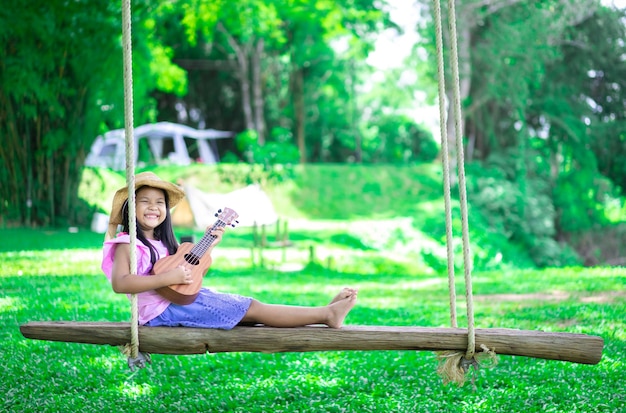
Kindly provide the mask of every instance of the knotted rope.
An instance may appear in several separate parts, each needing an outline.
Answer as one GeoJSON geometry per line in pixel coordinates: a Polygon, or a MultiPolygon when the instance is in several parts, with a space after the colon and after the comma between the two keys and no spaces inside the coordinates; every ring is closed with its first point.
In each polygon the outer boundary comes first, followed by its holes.
{"type": "MultiPolygon", "coordinates": [[[[445,383],[452,382],[462,385],[465,381],[465,376],[471,366],[476,370],[481,366],[475,355],[475,333],[473,299],[471,271],[471,258],[469,234],[464,159],[464,150],[462,136],[462,120],[457,42],[455,0],[448,0],[448,14],[450,41],[450,54],[452,78],[456,146],[457,168],[462,226],[462,234],[468,327],[468,344],[465,354],[457,352],[439,352],[440,365],[438,371],[445,383]]],[[[449,148],[448,150],[445,99],[445,81],[443,47],[442,17],[440,0],[434,0],[438,76],[440,124],[444,186],[448,274],[448,282],[450,302],[450,318],[452,327],[457,328],[456,309],[456,301],[451,209],[449,148]]],[[[486,356],[495,363],[495,352],[481,345],[486,356]]]]}
{"type": "MultiPolygon", "coordinates": [[[[132,53],[131,8],[131,0],[122,0],[123,61],[125,137],[126,161],[126,179],[128,191],[128,202],[130,249],[130,274],[137,274],[137,261],[136,246],[137,232],[136,228],[135,175],[135,151],[133,126],[134,122],[133,113],[132,53]]],[[[138,303],[137,294],[131,294],[131,319],[130,323],[131,331],[131,341],[122,350],[128,359],[128,365],[132,371],[136,367],[144,368],[146,361],[150,362],[149,355],[140,353],[139,348],[138,303]]]]}

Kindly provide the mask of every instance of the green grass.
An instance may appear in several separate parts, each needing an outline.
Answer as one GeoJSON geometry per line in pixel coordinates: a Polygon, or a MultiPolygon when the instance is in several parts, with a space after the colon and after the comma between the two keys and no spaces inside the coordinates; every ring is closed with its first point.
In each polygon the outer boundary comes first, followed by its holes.
{"type": "MultiPolygon", "coordinates": [[[[131,412],[581,412],[622,412],[626,403],[623,385],[626,379],[626,287],[626,269],[619,268],[474,271],[473,280],[477,328],[499,327],[582,333],[602,336],[606,343],[601,363],[586,365],[502,355],[496,368],[479,370],[475,390],[470,386],[444,386],[436,373],[436,355],[430,352],[384,351],[267,354],[243,353],[185,356],[154,355],[150,366],[131,373],[121,352],[113,347],[28,340],[21,336],[18,326],[29,321],[60,320],[101,321],[129,321],[130,305],[125,296],[113,293],[99,266],[102,235],[82,230],[77,233],[53,230],[0,229],[0,379],[0,411],[15,412],[131,412]]],[[[281,250],[265,250],[265,267],[254,266],[249,249],[252,235],[243,228],[232,230],[215,252],[215,263],[204,283],[219,290],[240,293],[268,302],[310,305],[324,303],[338,288],[348,285],[360,288],[359,302],[346,321],[351,325],[413,325],[443,327],[449,325],[446,275],[416,258],[402,259],[401,244],[391,248],[384,242],[396,228],[387,224],[375,241],[358,221],[352,226],[325,228],[321,233],[304,228],[291,234],[295,244],[288,252],[287,261],[305,264],[301,271],[281,272],[281,250]],[[317,263],[307,266],[309,246],[315,247],[317,263]]],[[[458,300],[459,324],[465,325],[464,300],[458,300]]],[[[457,296],[464,297],[464,287],[460,279],[457,285],[457,296]]]]}

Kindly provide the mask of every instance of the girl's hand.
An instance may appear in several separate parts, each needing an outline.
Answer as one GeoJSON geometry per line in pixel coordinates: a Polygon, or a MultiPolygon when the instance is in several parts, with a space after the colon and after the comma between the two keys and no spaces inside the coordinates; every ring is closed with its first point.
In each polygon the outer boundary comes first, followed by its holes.
{"type": "Polygon", "coordinates": [[[211,231],[211,235],[215,236],[216,237],[211,246],[214,246],[220,243],[222,239],[223,235],[225,231],[225,228],[221,227],[220,227],[211,231]]]}
{"type": "Polygon", "coordinates": [[[172,283],[167,285],[180,284],[191,284],[193,281],[192,273],[191,269],[181,265],[170,271],[172,279],[172,283]]]}

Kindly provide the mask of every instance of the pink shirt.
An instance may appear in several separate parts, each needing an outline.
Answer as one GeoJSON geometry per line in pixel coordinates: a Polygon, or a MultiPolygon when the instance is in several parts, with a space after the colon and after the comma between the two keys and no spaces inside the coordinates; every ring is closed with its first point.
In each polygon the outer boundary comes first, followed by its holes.
{"type": "MultiPolygon", "coordinates": [[[[171,302],[162,297],[155,291],[152,290],[137,294],[139,321],[141,326],[164,312],[171,302]]],[[[130,236],[125,233],[121,233],[115,238],[105,242],[103,248],[103,258],[101,267],[107,278],[111,281],[112,275],[113,261],[117,244],[130,244],[130,236]]],[[[137,274],[146,276],[150,276],[152,265],[150,258],[150,249],[139,240],[137,240],[137,274]]],[[[169,255],[166,247],[161,241],[151,240],[151,244],[155,247],[158,253],[157,259],[169,255]]]]}

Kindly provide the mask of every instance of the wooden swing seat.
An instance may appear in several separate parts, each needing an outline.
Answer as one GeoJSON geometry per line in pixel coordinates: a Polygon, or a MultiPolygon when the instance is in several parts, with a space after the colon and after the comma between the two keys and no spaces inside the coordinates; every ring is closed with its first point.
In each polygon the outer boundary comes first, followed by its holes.
{"type": "MultiPolygon", "coordinates": [[[[362,350],[402,350],[453,351],[466,352],[468,339],[466,328],[401,327],[383,326],[345,326],[340,329],[333,329],[322,326],[311,326],[295,328],[275,328],[263,326],[237,327],[231,330],[174,327],[139,327],[139,352],[178,355],[229,352],[261,352],[265,353],[292,352],[362,350]]],[[[597,364],[602,356],[604,341],[601,337],[582,334],[519,330],[518,329],[475,329],[476,352],[481,352],[483,345],[501,355],[513,355],[586,364],[597,364]]],[[[117,322],[75,322],[51,321],[47,322],[30,322],[19,327],[24,337],[31,339],[118,346],[130,343],[131,332],[130,323],[117,322]]]]}

